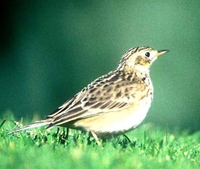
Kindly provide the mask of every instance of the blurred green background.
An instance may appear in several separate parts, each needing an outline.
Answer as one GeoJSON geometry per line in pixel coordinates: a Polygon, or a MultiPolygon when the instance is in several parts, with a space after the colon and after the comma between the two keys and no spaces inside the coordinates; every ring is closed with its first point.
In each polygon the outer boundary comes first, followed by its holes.
{"type": "Polygon", "coordinates": [[[37,113],[44,117],[49,114],[64,102],[78,92],[86,85],[96,78],[105,73],[116,68],[123,53],[130,48],[143,45],[152,47],[156,49],[169,49],[170,52],[157,60],[151,68],[151,76],[154,86],[155,93],[153,104],[145,121],[154,123],[162,127],[177,128],[183,130],[196,131],[200,129],[200,59],[199,53],[200,51],[199,45],[200,39],[200,0],[189,1],[185,0],[170,0],[166,1],[154,0],[103,1],[57,0],[59,1],[51,0],[47,1],[43,0],[23,0],[11,1],[1,1],[0,10],[1,15],[0,42],[0,110],[2,115],[7,109],[13,111],[17,118],[24,117],[32,117],[37,113]]]}

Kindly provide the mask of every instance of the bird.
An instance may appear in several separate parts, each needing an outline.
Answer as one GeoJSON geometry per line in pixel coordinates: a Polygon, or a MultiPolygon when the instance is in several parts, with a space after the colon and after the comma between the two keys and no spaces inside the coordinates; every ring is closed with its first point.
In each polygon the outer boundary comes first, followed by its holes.
{"type": "Polygon", "coordinates": [[[50,129],[55,126],[65,127],[85,131],[90,133],[99,144],[99,138],[107,138],[120,135],[134,129],[140,125],[145,118],[152,102],[153,96],[153,87],[150,75],[150,68],[153,62],[160,56],[168,52],[170,50],[154,50],[153,48],[146,46],[142,46],[140,47],[134,47],[125,52],[120,61],[116,69],[106,74],[101,76],[89,84],[85,87],[73,97],[67,101],[44,119],[13,130],[8,133],[10,134],[25,130],[43,126],[47,126],[46,129],[50,129]]]}

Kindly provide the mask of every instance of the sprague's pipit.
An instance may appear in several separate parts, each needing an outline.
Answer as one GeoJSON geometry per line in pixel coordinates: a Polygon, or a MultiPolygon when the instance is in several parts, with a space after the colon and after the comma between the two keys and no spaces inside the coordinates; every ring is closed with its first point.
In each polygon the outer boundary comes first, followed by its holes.
{"type": "Polygon", "coordinates": [[[122,57],[117,69],[102,76],[95,80],[84,88],[71,99],[66,102],[56,110],[53,114],[49,115],[46,119],[32,123],[21,128],[15,129],[9,133],[14,133],[19,131],[41,126],[47,125],[47,130],[55,126],[60,126],[83,130],[91,133],[98,143],[98,137],[104,138],[108,136],[114,136],[136,128],[144,119],[150,107],[153,97],[153,88],[149,73],[151,64],[157,59],[157,57],[169,51],[167,50],[155,50],[149,47],[136,47],[128,50],[122,57]]]}

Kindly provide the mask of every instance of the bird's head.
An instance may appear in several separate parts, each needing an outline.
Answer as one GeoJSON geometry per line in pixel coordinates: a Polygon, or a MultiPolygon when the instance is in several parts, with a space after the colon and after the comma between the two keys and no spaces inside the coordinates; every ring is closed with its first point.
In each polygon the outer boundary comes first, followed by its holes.
{"type": "Polygon", "coordinates": [[[123,55],[118,67],[118,70],[130,72],[129,73],[136,71],[149,71],[149,69],[151,65],[157,58],[158,57],[164,54],[170,50],[155,50],[149,47],[144,47],[138,47],[129,49],[124,55],[123,55]]]}

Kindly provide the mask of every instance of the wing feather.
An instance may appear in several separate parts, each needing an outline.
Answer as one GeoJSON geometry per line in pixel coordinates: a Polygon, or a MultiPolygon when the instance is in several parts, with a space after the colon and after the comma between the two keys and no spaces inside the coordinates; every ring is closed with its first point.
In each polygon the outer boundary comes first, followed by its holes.
{"type": "Polygon", "coordinates": [[[53,114],[48,116],[47,118],[53,118],[52,122],[51,122],[47,128],[51,128],[53,126],[57,125],[61,125],[68,122],[97,115],[100,113],[107,113],[118,110],[128,108],[128,106],[132,106],[128,103],[133,102],[133,97],[130,101],[130,93],[128,97],[127,91],[128,93],[128,89],[125,92],[124,85],[129,86],[131,85],[132,88],[134,88],[134,84],[132,83],[128,84],[124,84],[124,80],[119,78],[120,77],[114,77],[117,75],[113,73],[111,73],[107,75],[109,77],[101,77],[86,87],[80,92],[76,95],[70,100],[65,103],[60,107],[53,114]],[[115,84],[116,80],[118,85],[115,84]],[[124,86],[121,89],[120,86],[124,86]],[[107,81],[104,80],[106,79],[107,81]],[[111,84],[109,85],[106,84],[111,84]]]}

